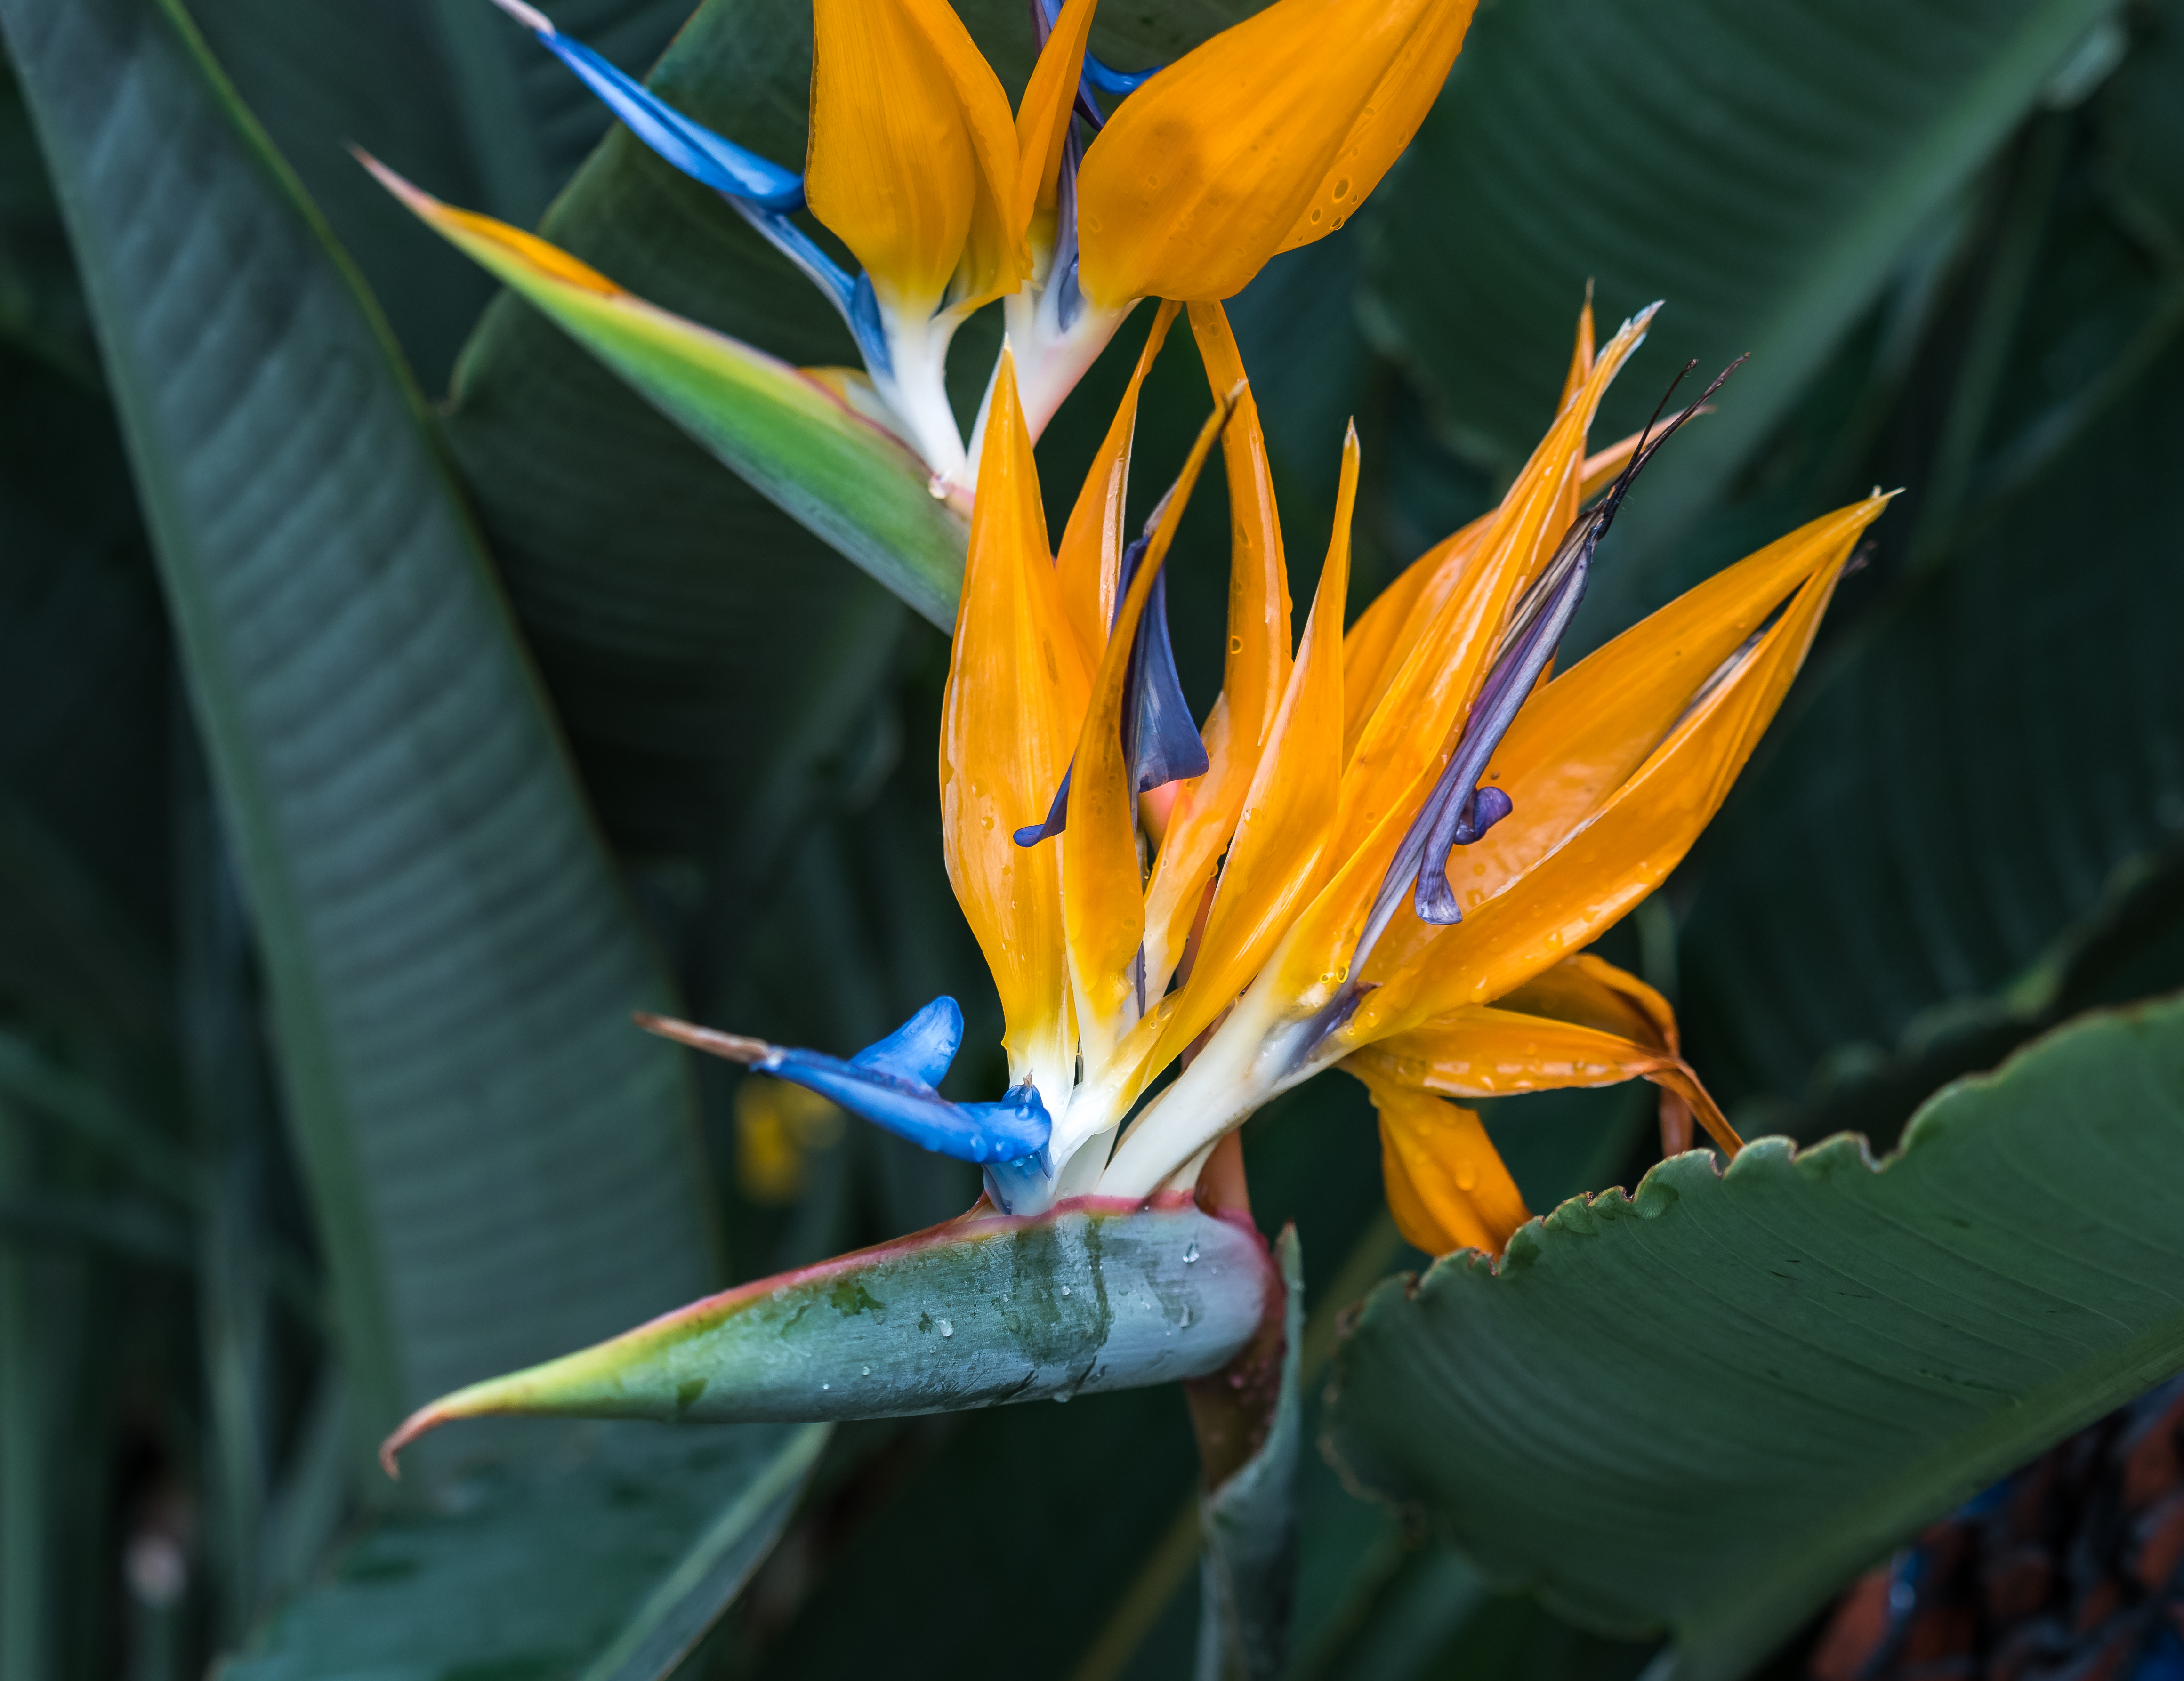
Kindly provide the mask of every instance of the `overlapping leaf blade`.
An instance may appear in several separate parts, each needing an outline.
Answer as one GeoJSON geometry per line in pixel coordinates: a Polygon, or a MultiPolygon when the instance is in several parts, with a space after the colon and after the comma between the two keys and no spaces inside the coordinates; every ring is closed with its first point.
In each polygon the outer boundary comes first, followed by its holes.
{"type": "Polygon", "coordinates": [[[1901,1154],[1878,1169],[1847,1135],[1795,1155],[1785,1139],[1756,1143],[1722,1176],[1703,1152],[1672,1159],[1637,1188],[1570,1202],[1518,1235],[1498,1267],[1474,1255],[1450,1258],[1414,1285],[1392,1279],[1373,1294],[1339,1359],[1331,1430],[1337,1453],[1372,1488],[1420,1504],[1494,1576],[1539,1589],[1556,1606],[1607,1629],[1670,1628],[1685,1681],[1741,1674],[1855,1571],[2025,1459],[2184,1364],[2184,1005],[2172,999],[2063,1029],[1991,1077],[1948,1089],[1914,1120],[1901,1154]]]}
{"type": "MultiPolygon", "coordinates": [[[[421,408],[366,297],[172,0],[8,0],[0,14],[65,207],[268,977],[284,1083],[340,1310],[344,1352],[365,1429],[453,1383],[578,1344],[702,1290],[715,1271],[683,1080],[671,1055],[629,1027],[629,1009],[667,1003],[666,990],[595,836],[485,561],[426,431],[421,408]]],[[[738,1465],[655,1522],[653,1565],[554,1605],[567,1647],[589,1661],[593,1628],[627,1626],[642,1600],[695,1632],[716,1614],[734,1575],[699,1567],[717,1516],[788,1444],[778,1434],[737,1445],[738,1465]]],[[[591,1497],[608,1508],[637,1478],[692,1474],[601,1448],[591,1497]]],[[[437,1578],[414,1576],[398,1603],[428,1622],[437,1578]]],[[[503,1473],[523,1483],[556,1450],[538,1442],[503,1473]]],[[[522,1545],[521,1500],[501,1511],[502,1546],[522,1545]]]]}

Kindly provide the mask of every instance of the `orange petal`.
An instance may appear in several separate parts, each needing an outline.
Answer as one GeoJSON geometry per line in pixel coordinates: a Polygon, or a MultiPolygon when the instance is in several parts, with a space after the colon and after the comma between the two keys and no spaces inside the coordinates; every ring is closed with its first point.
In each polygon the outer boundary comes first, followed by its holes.
{"type": "Polygon", "coordinates": [[[1278,0],[1173,64],[1121,104],[1089,149],[1078,183],[1083,285],[1088,298],[1112,308],[1146,295],[1216,300],[1238,292],[1273,254],[1336,229],[1372,190],[1420,123],[1459,51],[1472,0],[1278,0]]]}
{"type": "MultiPolygon", "coordinates": [[[[1020,237],[1039,222],[1050,222],[1056,210],[1061,162],[1078,86],[1086,46],[1097,0],[1067,0],[1034,68],[1016,119],[1017,169],[1015,198],[1015,228],[1020,237]]],[[[1051,226],[1045,230],[1042,243],[1051,243],[1051,226]]]]}
{"type": "Polygon", "coordinates": [[[932,309],[961,270],[959,303],[970,304],[1013,289],[1029,267],[1021,231],[1015,226],[1017,139],[1006,93],[947,0],[815,0],[813,79],[805,194],[814,215],[843,240],[870,273],[883,302],[910,312],[932,309]]]}
{"type": "MultiPolygon", "coordinates": [[[[1232,520],[1232,552],[1224,683],[1220,700],[1203,733],[1210,766],[1175,814],[1156,859],[1146,899],[1147,988],[1156,996],[1167,985],[1217,860],[1232,837],[1291,672],[1290,605],[1282,542],[1263,434],[1252,393],[1245,385],[1223,442],[1232,520]]],[[[1217,303],[1190,305],[1191,324],[1214,396],[1223,398],[1245,381],[1245,370],[1225,314],[1217,303]]]]}
{"type": "Polygon", "coordinates": [[[1056,562],[1061,594],[1066,615],[1077,634],[1089,665],[1096,661],[1106,646],[1113,615],[1121,555],[1127,546],[1126,504],[1132,447],[1141,387],[1181,306],[1165,301],[1159,309],[1124,395],[1065,527],[1056,562]]]}
{"type": "Polygon", "coordinates": [[[1435,613],[1478,553],[1479,543],[1496,518],[1491,513],[1478,517],[1427,551],[1373,600],[1350,628],[1345,642],[1346,762],[1361,732],[1435,613]]]}
{"type": "Polygon", "coordinates": [[[1095,676],[1072,765],[1068,826],[1061,838],[1064,920],[1086,1072],[1096,1076],[1126,1027],[1136,990],[1135,961],[1145,931],[1145,904],[1134,817],[1136,796],[1122,739],[1122,710],[1127,699],[1129,658],[1139,624],[1190,496],[1229,411],[1223,402],[1201,431],[1137,571],[1095,676]]]}
{"type": "Polygon", "coordinates": [[[1069,1089],[1073,1057],[1056,849],[1017,847],[1014,829],[1040,821],[1067,767],[1086,709],[1089,683],[1076,641],[1063,616],[1049,551],[1032,447],[1018,401],[1012,358],[1006,346],[996,374],[943,710],[939,767],[944,849],[951,883],[992,972],[1003,1004],[1012,1078],[1036,1076],[1047,1095],[1069,1089]]]}
{"type": "Polygon", "coordinates": [[[1349,858],[1393,812],[1413,812],[1453,743],[1456,730],[1490,665],[1513,601],[1563,537],[1569,488],[1581,465],[1586,428],[1607,385],[1642,338],[1646,315],[1626,325],[1597,357],[1576,398],[1565,407],[1480,536],[1478,556],[1457,576],[1440,603],[1418,604],[1431,616],[1360,732],[1344,771],[1338,858],[1349,858]]]}
{"type": "Polygon", "coordinates": [[[1733,1155],[1741,1143],[1687,1064],[1651,1038],[1626,1037],[1591,1025],[1527,1014],[1505,1007],[1467,1006],[1444,1014],[1354,1054],[1346,1063],[1401,1083],[1458,1098],[1499,1097],[1551,1089],[1603,1087],[1642,1077],[1663,1088],[1667,1115],[1686,1127],[1693,1110],[1718,1144],[1733,1155]]]}
{"type": "Polygon", "coordinates": [[[1155,1065],[1176,1055],[1230,1004],[1261,967],[1298,908],[1310,902],[1332,867],[1328,854],[1340,790],[1342,626],[1350,559],[1350,525],[1356,498],[1359,456],[1354,426],[1346,441],[1332,541],[1286,692],[1247,795],[1189,982],[1178,998],[1155,1065]]]}
{"type": "Polygon", "coordinates": [[[1353,1064],[1341,1065],[1366,1084],[1379,1116],[1386,1198],[1399,1229],[1407,1242],[1429,1254],[1440,1255],[1466,1247],[1499,1254],[1513,1232],[1529,1216],[1521,1195],[1475,1112],[1384,1077],[1379,1071],[1353,1064]]]}
{"type": "Polygon", "coordinates": [[[1762,625],[1791,591],[1811,576],[1838,569],[1887,499],[1875,497],[1818,519],[1704,582],[1597,650],[1536,693],[1518,716],[1487,774],[1513,803],[1511,815],[1453,860],[1449,879],[1465,912],[1498,894],[1585,821],[1658,745],[1706,680],[1762,625]]]}
{"type": "Polygon", "coordinates": [[[1459,1007],[1498,999],[1589,943],[1665,879],[1713,814],[1774,714],[1805,654],[1840,572],[1839,565],[1814,573],[1768,632],[1583,827],[1565,839],[1516,884],[1434,938],[1399,938],[1407,908],[1373,954],[1366,977],[1382,982],[1368,992],[1344,1033],[1350,1044],[1365,1044],[1459,1007]]]}

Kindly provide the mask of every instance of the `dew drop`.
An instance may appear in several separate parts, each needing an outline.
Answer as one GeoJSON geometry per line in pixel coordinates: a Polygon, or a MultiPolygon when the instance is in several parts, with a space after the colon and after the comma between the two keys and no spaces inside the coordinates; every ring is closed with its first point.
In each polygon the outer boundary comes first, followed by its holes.
{"type": "Polygon", "coordinates": [[[822,1392],[831,1390],[831,1384],[827,1383],[822,1383],[822,1392]]]}
{"type": "Polygon", "coordinates": [[[1332,196],[1334,199],[1339,201],[1347,197],[1352,184],[1348,177],[1339,179],[1334,188],[1332,196]]]}
{"type": "Polygon", "coordinates": [[[1229,639],[1228,647],[1231,653],[1241,652],[1243,646],[1243,642],[1240,636],[1232,636],[1229,639]]]}
{"type": "Polygon", "coordinates": [[[861,1375],[868,1377],[872,1374],[872,1369],[868,1364],[861,1367],[861,1375]]]}
{"type": "Polygon", "coordinates": [[[1060,1294],[1064,1297],[1069,1297],[1072,1293],[1070,1288],[1065,1284],[1060,1287],[1060,1294]]]}
{"type": "Polygon", "coordinates": [[[1315,206],[1311,211],[1309,218],[1310,222],[1316,225],[1323,220],[1323,211],[1318,207],[1315,206]]]}
{"type": "Polygon", "coordinates": [[[955,1331],[951,1321],[943,1318],[937,1322],[939,1333],[944,1339],[952,1338],[955,1331]]]}
{"type": "Polygon", "coordinates": [[[1195,1264],[1200,1258],[1200,1249],[1195,1239],[1187,1247],[1182,1257],[1185,1265],[1195,1264]]]}

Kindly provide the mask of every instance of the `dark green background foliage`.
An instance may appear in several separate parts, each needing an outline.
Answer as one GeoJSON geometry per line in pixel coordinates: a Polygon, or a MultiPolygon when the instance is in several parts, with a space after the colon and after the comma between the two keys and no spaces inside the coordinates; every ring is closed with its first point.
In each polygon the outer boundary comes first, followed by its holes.
{"type": "MultiPolygon", "coordinates": [[[[998,1086],[998,1008],[941,872],[933,767],[945,641],[398,209],[344,152],[354,141],[446,200],[535,226],[644,296],[801,363],[852,360],[839,321],[722,203],[654,159],[485,0],[0,1],[0,1680],[192,1674],[219,1652],[301,1677],[363,1650],[419,1676],[657,1675],[749,1584],[690,1662],[723,1675],[1182,1676],[1195,1640],[1194,1450],[1172,1390],[862,1428],[808,1435],[480,1434],[389,1489],[360,1450],[431,1391],[590,1337],[692,1294],[949,1216],[973,1194],[969,1172],[862,1127],[811,1145],[794,1201],[761,1200],[738,1172],[735,1077],[679,1066],[618,1024],[644,1005],[842,1052],[945,990],[967,1007],[966,1094],[998,1086]],[[515,1647],[434,1612],[499,1594],[548,1611],[515,1647]],[[617,1561],[538,1582],[556,1533],[617,1561]]],[[[1689,864],[1607,947],[1678,998],[1693,1060],[1747,1133],[1895,1134],[1933,1091],[2081,1011],[2184,987],[2184,567],[2172,505],[2184,407],[2184,6],[2149,0],[1491,0],[1410,156],[1342,236],[1277,261],[1231,308],[1268,426],[1297,600],[1317,577],[1346,420],[1365,444],[1353,613],[1424,547],[1489,504],[1549,413],[1587,282],[1607,325],[1657,296],[1669,308],[1609,405],[1602,439],[1635,425],[1685,358],[1753,359],[1631,499],[1577,633],[1590,646],[1724,561],[1876,483],[1903,487],[1752,769],[1689,864]]],[[[1306,1454],[1296,1676],[1625,1678],[1654,1648],[1587,1632],[1485,1578],[1432,1527],[1358,1499],[1306,1454]]],[[[787,160],[803,151],[809,8],[750,0],[562,0],[556,20],[733,136],[787,160]]],[[[1357,1088],[1330,1080],[1284,1099],[1246,1132],[1256,1212],[1303,1231],[1313,1435],[1335,1314],[1406,1259],[1381,1205],[1373,1122],[1357,1088]]],[[[1617,1091],[1504,1103],[1489,1118],[1536,1209],[1644,1171],[1649,1101],[1617,1091]]],[[[1202,709],[1219,682],[1227,520],[1217,483],[1192,507],[1169,576],[1184,683],[1202,709]]],[[[1061,411],[1040,453],[1057,526],[1143,337],[1143,311],[1061,411]]],[[[1149,502],[1206,411],[1205,381],[1180,334],[1148,387],[1135,496],[1149,502]]],[[[1125,66],[1165,60],[1252,5],[1107,1],[1095,44],[1125,66]]],[[[961,7],[1014,93],[1030,58],[1020,5],[961,7]]],[[[962,334],[952,369],[967,411],[999,338],[990,318],[962,334]]]]}

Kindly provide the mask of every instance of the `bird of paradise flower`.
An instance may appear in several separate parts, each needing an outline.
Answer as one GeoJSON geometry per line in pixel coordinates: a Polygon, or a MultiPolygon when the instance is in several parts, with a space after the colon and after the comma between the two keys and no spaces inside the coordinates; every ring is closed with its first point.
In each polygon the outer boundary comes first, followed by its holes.
{"type": "MultiPolygon", "coordinates": [[[[1345,628],[1360,448],[1345,439],[1333,531],[1301,639],[1293,639],[1282,532],[1256,403],[1221,304],[1273,255],[1338,226],[1407,142],[1459,47],[1470,8],[1451,0],[1282,0],[1155,75],[1081,145],[1119,80],[1086,53],[1092,0],[1037,12],[1047,40],[1010,136],[1003,97],[944,0],[819,0],[810,169],[755,193],[756,164],[563,39],[515,0],[504,0],[665,154],[715,185],[835,294],[865,355],[876,402],[942,480],[975,487],[941,726],[939,776],[948,874],[1000,994],[1011,1087],[989,1102],[955,1103],[937,1090],[961,1040],[961,1010],[944,997],[879,1043],[844,1057],[655,1018],[655,1031],[815,1091],[923,1146],[981,1166],[986,1193],[967,1221],[916,1241],[973,1245],[992,1231],[1083,1212],[1185,1205],[1245,1119],[1276,1095],[1332,1067],[1363,1081],[1379,1110],[1388,1204],[1403,1235],[1428,1252],[1501,1248],[1528,1211],[1468,1099],[1645,1078],[1661,1087],[1663,1150],[1687,1148],[1695,1122],[1727,1154],[1740,1142],[1680,1051],[1674,1013],[1658,992],[1585,949],[1667,878],[1720,804],[1783,699],[1880,493],[1818,519],[1719,573],[1563,671],[1553,665],[1604,536],[1645,461],[1697,408],[1593,454],[1588,437],[1603,394],[1645,337],[1650,309],[1596,347],[1588,305],[1553,421],[1497,506],[1422,555],[1345,628]],[[1165,301],[1058,545],[1051,542],[1032,457],[1038,429],[1135,299],[1184,297],[1216,411],[1145,528],[1133,538],[1123,521],[1142,382],[1184,305],[1165,301]],[[1224,687],[1201,728],[1177,683],[1165,612],[1164,569],[1178,519],[1217,448],[1234,515],[1224,687]],[[905,370],[937,387],[949,315],[999,296],[1012,323],[968,451],[905,370]],[[825,272],[788,214],[808,201],[866,266],[858,280],[825,272]]],[[[448,1418],[493,1411],[602,1411],[663,1417],[853,1417],[1190,1375],[1219,1366],[1261,1316],[1256,1294],[1236,1334],[1185,1369],[1161,1355],[1103,1378],[1092,1364],[1045,1379],[863,1401],[816,1378],[750,1400],[692,1378],[683,1344],[812,1278],[749,1285],[550,1367],[476,1386],[423,1411],[388,1445],[448,1418]]],[[[509,274],[595,291],[612,285],[530,237],[442,206],[387,176],[418,212],[509,274]]],[[[838,1305],[850,1271],[900,1261],[901,1244],[818,1270],[838,1305]]]]}

